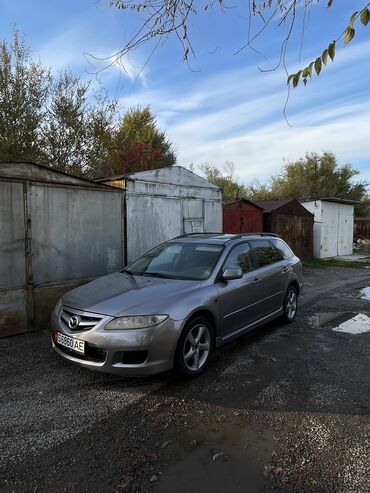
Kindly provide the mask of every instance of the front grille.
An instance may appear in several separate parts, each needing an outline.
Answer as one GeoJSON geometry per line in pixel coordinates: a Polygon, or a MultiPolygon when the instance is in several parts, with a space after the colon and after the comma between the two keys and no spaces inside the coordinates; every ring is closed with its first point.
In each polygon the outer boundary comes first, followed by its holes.
{"type": "Polygon", "coordinates": [[[106,359],[107,351],[106,349],[92,346],[85,342],[85,354],[78,353],[54,341],[55,346],[62,352],[66,354],[74,357],[81,360],[95,362],[103,363],[106,359]]]}
{"type": "Polygon", "coordinates": [[[63,306],[60,315],[60,321],[62,326],[70,330],[79,331],[85,331],[90,330],[96,326],[104,317],[104,316],[92,313],[84,312],[67,307],[63,306]],[[73,317],[75,322],[77,317],[78,322],[75,326],[68,324],[73,317]]]}

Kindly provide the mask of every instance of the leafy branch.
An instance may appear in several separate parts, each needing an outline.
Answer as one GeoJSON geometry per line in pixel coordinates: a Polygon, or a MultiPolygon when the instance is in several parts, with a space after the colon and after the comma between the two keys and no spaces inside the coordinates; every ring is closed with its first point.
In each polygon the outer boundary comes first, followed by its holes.
{"type": "MultiPolygon", "coordinates": [[[[353,40],[356,33],[355,27],[355,23],[359,18],[362,25],[366,27],[370,21],[370,1],[359,11],[355,11],[351,16],[348,25],[338,38],[332,41],[319,57],[318,57],[307,66],[296,73],[290,74],[287,79],[287,83],[288,85],[292,84],[293,88],[297,87],[301,79],[305,86],[312,77],[314,72],[319,76],[324,66],[326,66],[329,58],[334,61],[336,50],[336,46],[338,41],[343,38],[345,47],[353,40]]],[[[328,7],[332,6],[333,0],[328,0],[328,7]]]]}

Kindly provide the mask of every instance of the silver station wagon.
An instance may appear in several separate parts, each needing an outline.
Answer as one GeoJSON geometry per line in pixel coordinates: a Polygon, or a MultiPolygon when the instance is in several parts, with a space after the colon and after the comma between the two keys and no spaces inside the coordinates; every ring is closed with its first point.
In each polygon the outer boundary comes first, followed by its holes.
{"type": "Polygon", "coordinates": [[[281,239],[272,234],[229,235],[225,234],[195,233],[178,237],[158,246],[133,262],[124,270],[99,278],[64,295],[57,304],[51,316],[52,344],[55,351],[64,358],[92,370],[131,376],[145,376],[175,368],[186,377],[197,376],[205,369],[215,348],[281,315],[288,322],[292,322],[297,314],[298,298],[302,284],[302,263],[281,239]]]}

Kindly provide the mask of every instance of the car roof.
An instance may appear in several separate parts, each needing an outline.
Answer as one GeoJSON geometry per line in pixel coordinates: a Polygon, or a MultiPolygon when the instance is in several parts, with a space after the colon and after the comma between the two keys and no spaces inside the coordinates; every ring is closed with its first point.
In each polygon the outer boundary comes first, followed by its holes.
{"type": "Polygon", "coordinates": [[[172,242],[177,242],[181,239],[181,242],[198,243],[204,243],[204,242],[216,244],[223,244],[231,242],[242,239],[261,239],[261,237],[266,237],[275,238],[279,236],[273,233],[253,233],[235,234],[213,233],[191,233],[178,236],[170,240],[172,242]]]}

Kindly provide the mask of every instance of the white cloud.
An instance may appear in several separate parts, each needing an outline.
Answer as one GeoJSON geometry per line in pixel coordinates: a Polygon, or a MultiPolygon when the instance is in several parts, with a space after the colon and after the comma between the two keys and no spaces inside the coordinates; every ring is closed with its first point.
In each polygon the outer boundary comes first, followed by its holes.
{"type": "MultiPolygon", "coordinates": [[[[337,61],[324,70],[319,79],[315,77],[307,87],[298,89],[292,93],[288,108],[291,127],[285,122],[282,112],[286,95],[284,88],[284,77],[281,73],[259,74],[255,67],[221,73],[203,80],[191,89],[184,90],[174,85],[162,90],[147,89],[122,100],[126,106],[137,103],[151,105],[154,112],[177,148],[179,164],[200,163],[206,161],[221,167],[225,161],[234,161],[238,175],[247,181],[257,178],[263,180],[280,169],[285,159],[293,160],[303,156],[307,151],[314,152],[330,151],[336,154],[340,162],[363,163],[370,157],[370,93],[363,84],[363,73],[370,73],[370,61],[363,57],[370,48],[370,43],[366,42],[339,52],[337,61]]],[[[367,179],[370,174],[365,167],[360,177],[367,179]]]]}
{"type": "Polygon", "coordinates": [[[117,80],[117,76],[126,78],[134,83],[139,81],[141,86],[145,87],[147,82],[148,68],[138,57],[131,54],[123,57],[117,56],[117,51],[110,46],[102,46],[102,42],[96,48],[96,41],[92,41],[91,26],[87,23],[77,21],[62,33],[57,35],[47,43],[39,47],[36,54],[44,65],[51,67],[54,72],[60,71],[69,68],[75,72],[80,74],[81,78],[87,80],[96,75],[107,87],[112,81],[117,80]]]}

